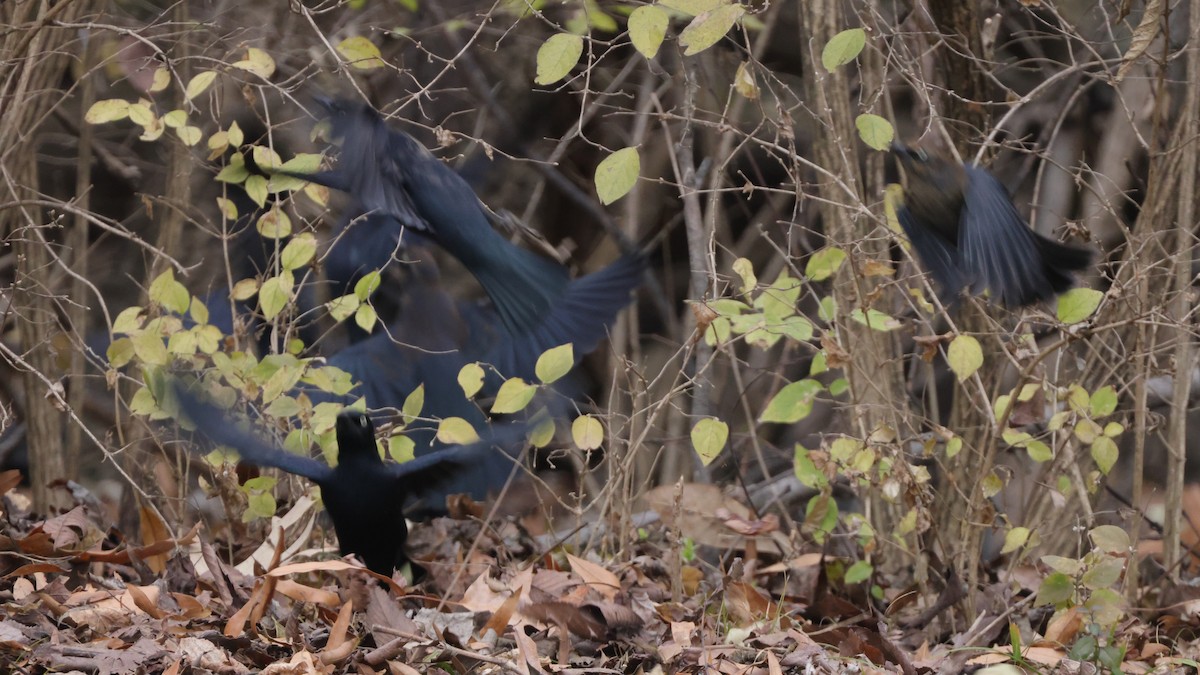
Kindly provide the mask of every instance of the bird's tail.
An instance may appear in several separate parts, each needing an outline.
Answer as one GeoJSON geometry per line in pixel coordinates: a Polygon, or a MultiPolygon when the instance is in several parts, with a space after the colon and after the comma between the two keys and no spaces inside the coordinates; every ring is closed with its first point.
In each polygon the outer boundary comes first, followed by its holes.
{"type": "Polygon", "coordinates": [[[1051,285],[1056,295],[1074,287],[1074,278],[1072,273],[1085,270],[1090,267],[1093,257],[1092,252],[1086,249],[1061,243],[1035,233],[1036,240],[1046,278],[1051,285]]]}

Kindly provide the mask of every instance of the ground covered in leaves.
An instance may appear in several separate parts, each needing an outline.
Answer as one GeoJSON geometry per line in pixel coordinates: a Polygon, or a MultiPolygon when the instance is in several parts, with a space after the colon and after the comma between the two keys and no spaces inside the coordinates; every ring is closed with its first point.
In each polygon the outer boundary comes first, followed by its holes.
{"type": "Polygon", "coordinates": [[[752,521],[721,508],[710,516],[710,531],[742,544],[723,550],[691,550],[679,540],[680,519],[653,520],[615,551],[583,550],[525,532],[513,522],[483,526],[476,520],[442,519],[417,527],[412,549],[431,574],[419,587],[377,577],[328,550],[299,550],[312,539],[318,507],[302,500],[271,523],[276,535],[246,554],[234,554],[200,525],[174,539],[149,508],[142,513],[142,533],[128,539],[100,525],[94,511],[83,505],[47,520],[30,517],[14,471],[0,475],[4,511],[0,526],[0,668],[5,672],[164,673],[554,673],[829,673],[1090,672],[1171,673],[1194,669],[1198,645],[1189,641],[1200,604],[1181,586],[1168,610],[1128,619],[1090,660],[1073,659],[1072,646],[1089,639],[1084,612],[1035,606],[1037,570],[1018,570],[977,593],[980,611],[973,622],[934,596],[876,579],[876,599],[869,583],[847,584],[848,562],[814,551],[789,558],[772,554],[788,541],[771,521],[752,521]]]}

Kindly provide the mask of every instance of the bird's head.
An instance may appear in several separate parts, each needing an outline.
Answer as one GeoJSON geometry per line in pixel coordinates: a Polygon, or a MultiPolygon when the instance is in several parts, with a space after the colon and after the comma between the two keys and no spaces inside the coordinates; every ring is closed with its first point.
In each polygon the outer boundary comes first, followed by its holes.
{"type": "Polygon", "coordinates": [[[895,142],[890,146],[890,151],[897,160],[903,174],[906,196],[910,199],[915,196],[919,199],[926,196],[922,193],[941,193],[959,200],[966,185],[967,177],[963,166],[945,153],[939,151],[928,143],[911,145],[895,142]]]}
{"type": "Polygon", "coordinates": [[[375,439],[375,431],[373,423],[370,418],[365,412],[356,410],[347,410],[339,414],[336,420],[336,434],[338,445],[339,457],[344,458],[353,455],[373,456],[378,457],[375,439]]]}

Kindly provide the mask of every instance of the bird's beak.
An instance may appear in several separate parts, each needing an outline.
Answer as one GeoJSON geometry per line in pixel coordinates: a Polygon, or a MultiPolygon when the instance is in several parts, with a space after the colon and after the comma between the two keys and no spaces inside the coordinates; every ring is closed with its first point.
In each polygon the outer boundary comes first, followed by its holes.
{"type": "Polygon", "coordinates": [[[893,141],[890,145],[889,149],[891,153],[901,156],[908,156],[913,153],[909,147],[898,141],[893,141]]]}

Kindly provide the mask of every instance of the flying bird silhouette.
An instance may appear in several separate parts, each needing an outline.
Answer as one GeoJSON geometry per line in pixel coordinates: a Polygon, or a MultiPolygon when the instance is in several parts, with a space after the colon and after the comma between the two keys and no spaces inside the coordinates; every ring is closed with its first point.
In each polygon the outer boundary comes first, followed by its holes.
{"type": "Polygon", "coordinates": [[[1003,185],[985,169],[961,163],[917,146],[907,146],[897,143],[890,148],[902,170],[904,182],[904,205],[897,210],[898,220],[924,266],[946,295],[954,295],[966,287],[972,295],[988,291],[991,297],[1008,307],[1020,307],[1052,298],[1074,286],[1074,273],[1087,269],[1093,257],[1088,250],[1059,243],[1033,231],[1017,211],[1003,185]]]}

